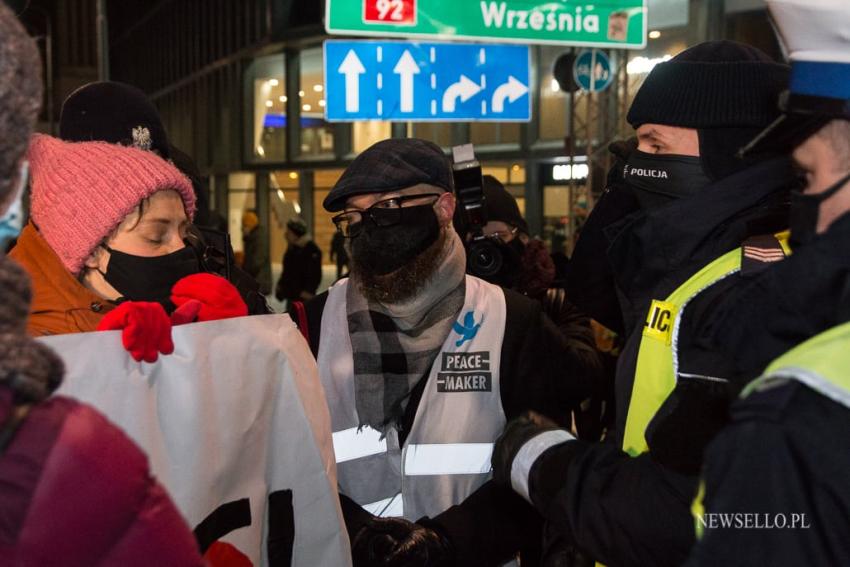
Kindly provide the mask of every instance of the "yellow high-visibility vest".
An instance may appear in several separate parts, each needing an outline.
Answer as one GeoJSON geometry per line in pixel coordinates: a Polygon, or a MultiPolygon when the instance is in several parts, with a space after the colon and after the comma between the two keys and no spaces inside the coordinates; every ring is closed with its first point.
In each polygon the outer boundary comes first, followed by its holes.
{"type": "MultiPolygon", "coordinates": [[[[664,300],[653,300],[646,318],[639,349],[634,382],[626,419],[622,447],[625,452],[634,457],[648,451],[648,445],[645,439],[645,431],[651,420],[675,388],[678,364],[677,340],[682,312],[689,301],[704,290],[722,279],[740,271],[742,250],[737,248],[711,262],[691,277],[664,300]]],[[[788,232],[774,235],[786,254],[790,253],[788,246],[788,232]]]]}
{"type": "MultiPolygon", "coordinates": [[[[742,248],[736,248],[709,263],[685,282],[664,300],[652,300],[646,319],[639,348],[634,381],[625,424],[622,449],[631,456],[635,457],[648,451],[645,433],[651,420],[675,388],[678,366],[677,339],[683,311],[688,302],[701,292],[722,279],[740,271],[742,248]]],[[[788,231],[774,235],[787,256],[791,253],[788,243],[788,231]]],[[[694,506],[701,507],[701,494],[694,502],[694,506]]],[[[598,562],[596,567],[605,567],[598,562]]]]}
{"type": "Polygon", "coordinates": [[[645,322],[638,354],[636,369],[624,432],[622,449],[631,456],[637,456],[649,450],[644,433],[652,418],[675,388],[678,362],[676,342],[683,309],[690,300],[703,290],[724,278],[739,271],[741,264],[741,248],[736,248],[708,264],[684,283],[664,300],[653,300],[645,322]]]}
{"type": "MultiPolygon", "coordinates": [[[[749,383],[739,395],[742,399],[762,389],[772,387],[781,381],[792,380],[799,381],[815,391],[850,409],[850,331],[850,321],[821,333],[785,353],[769,365],[763,375],[749,383]]],[[[697,538],[701,539],[703,533],[702,524],[699,520],[704,511],[703,502],[705,487],[701,482],[699,491],[692,506],[696,529],[697,538]]]]}

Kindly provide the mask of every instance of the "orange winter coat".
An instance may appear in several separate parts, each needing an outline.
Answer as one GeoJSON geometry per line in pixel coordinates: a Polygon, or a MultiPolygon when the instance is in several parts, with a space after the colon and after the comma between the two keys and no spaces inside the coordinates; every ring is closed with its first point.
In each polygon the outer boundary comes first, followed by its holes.
{"type": "Polygon", "coordinates": [[[116,306],[84,286],[76,277],[69,272],[31,222],[23,230],[15,246],[9,255],[27,271],[32,280],[33,297],[27,331],[32,336],[38,336],[95,331],[102,317],[116,306]]]}

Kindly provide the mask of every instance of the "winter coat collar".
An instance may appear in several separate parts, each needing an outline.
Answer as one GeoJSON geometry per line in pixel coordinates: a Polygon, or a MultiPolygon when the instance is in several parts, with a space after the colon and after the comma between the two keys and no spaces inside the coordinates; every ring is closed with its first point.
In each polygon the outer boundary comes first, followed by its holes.
{"type": "Polygon", "coordinates": [[[31,222],[23,230],[15,246],[9,255],[25,268],[32,281],[33,298],[30,316],[27,326],[28,333],[33,336],[95,331],[102,317],[115,306],[81,284],[65,267],[31,222]]]}
{"type": "Polygon", "coordinates": [[[694,272],[722,254],[738,246],[750,234],[752,223],[780,212],[787,206],[786,190],[790,189],[795,180],[790,163],[786,158],[776,158],[755,165],[741,172],[714,183],[692,197],[681,199],[651,211],[638,211],[607,228],[605,233],[610,243],[607,254],[615,275],[623,304],[627,329],[631,328],[647,300],[664,298],[694,272]]]}

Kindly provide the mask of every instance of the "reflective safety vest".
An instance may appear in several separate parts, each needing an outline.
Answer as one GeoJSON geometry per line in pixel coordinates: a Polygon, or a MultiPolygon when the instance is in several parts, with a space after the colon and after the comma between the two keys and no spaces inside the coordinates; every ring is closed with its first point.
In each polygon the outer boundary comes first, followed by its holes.
{"type": "Polygon", "coordinates": [[[737,248],[718,258],[703,268],[689,279],[664,300],[652,300],[642,334],[633,386],[626,419],[622,448],[625,452],[634,457],[648,451],[648,446],[645,437],[646,428],[656,413],[675,388],[678,365],[677,341],[681,316],[687,303],[702,291],[722,279],[739,271],[741,264],[741,249],[737,248]]]}
{"type": "MultiPolygon", "coordinates": [[[[742,399],[762,390],[793,380],[800,382],[822,395],[850,409],[850,330],[850,323],[844,323],[820,334],[795,347],[778,358],[768,366],[764,374],[747,385],[739,395],[742,399]]],[[[701,537],[703,532],[702,525],[699,519],[704,512],[703,503],[704,485],[702,484],[692,507],[692,512],[696,520],[697,538],[701,537]]]]}
{"type": "MultiPolygon", "coordinates": [[[[691,277],[664,300],[653,300],[645,322],[638,354],[635,376],[625,424],[622,449],[631,456],[637,456],[649,450],[644,434],[651,420],[675,388],[678,374],[678,336],[682,314],[687,304],[701,292],[721,280],[741,270],[742,248],[736,248],[711,262],[691,277]]],[[[774,235],[785,254],[791,253],[787,245],[788,233],[774,235]]]]}
{"type": "Polygon", "coordinates": [[[426,515],[432,517],[463,501],[490,478],[493,443],[507,423],[500,397],[499,367],[506,317],[505,293],[498,287],[467,275],[465,302],[456,322],[433,363],[411,430],[401,447],[396,429],[390,427],[385,437],[369,426],[361,428],[355,401],[352,347],[348,330],[346,302],[347,279],[330,288],[322,318],[318,365],[330,410],[340,491],[372,513],[381,516],[401,516],[414,521],[426,515]]]}
{"type": "Polygon", "coordinates": [[[744,398],[752,393],[775,384],[777,380],[797,380],[819,393],[850,409],[850,343],[850,323],[844,323],[820,334],[797,346],[781,356],[769,365],[763,376],[750,383],[740,394],[744,398]]]}

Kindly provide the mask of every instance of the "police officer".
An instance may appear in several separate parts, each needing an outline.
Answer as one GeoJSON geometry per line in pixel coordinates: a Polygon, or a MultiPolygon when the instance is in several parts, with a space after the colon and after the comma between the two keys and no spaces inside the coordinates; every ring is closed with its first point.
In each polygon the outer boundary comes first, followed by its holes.
{"type": "Polygon", "coordinates": [[[747,160],[736,157],[739,148],[777,116],[772,100],[785,84],[788,69],[752,47],[723,41],[700,44],[654,68],[636,96],[627,118],[636,129],[638,148],[625,157],[622,181],[610,191],[629,193],[638,210],[600,229],[609,240],[597,254],[606,256],[618,293],[627,337],[616,375],[616,424],[604,443],[586,444],[536,418],[521,419],[509,426],[494,452],[494,476],[528,499],[551,523],[596,559],[609,565],[677,565],[684,561],[695,538],[689,506],[695,495],[704,440],[720,429],[717,421],[728,401],[726,384],[709,373],[684,373],[679,366],[691,333],[683,324],[691,311],[702,312],[759,273],[771,260],[784,258],[783,242],[773,234],[787,225],[787,194],[796,181],[787,158],[768,156],[747,160]]]}
{"type": "MultiPolygon", "coordinates": [[[[300,327],[310,339],[330,408],[342,504],[356,565],[500,565],[539,542],[541,526],[536,512],[509,490],[489,482],[492,445],[507,421],[530,407],[548,415],[562,415],[588,392],[580,365],[566,357],[559,332],[542,313],[540,303],[466,274],[465,247],[452,225],[455,203],[451,165],[439,146],[417,139],[389,139],[373,145],[354,160],[323,202],[351,250],[351,275],[308,303],[300,327]]],[[[523,565],[534,565],[535,556],[523,554],[523,565]]]]}
{"type": "Polygon", "coordinates": [[[767,270],[713,320],[715,345],[725,356],[744,355],[734,379],[743,380],[756,368],[763,375],[748,385],[732,408],[730,425],[712,442],[706,455],[703,490],[694,507],[697,532],[703,534],[687,565],[694,567],[708,565],[850,565],[850,481],[850,443],[845,433],[850,425],[850,300],[850,105],[850,11],[844,0],[768,0],[768,8],[793,63],[789,89],[780,102],[784,114],[746,149],[749,154],[777,148],[790,151],[805,180],[805,189],[792,200],[791,233],[794,255],[767,270]],[[733,345],[735,339],[744,339],[744,345],[733,345]],[[733,319],[741,329],[732,331],[733,319]]]}

